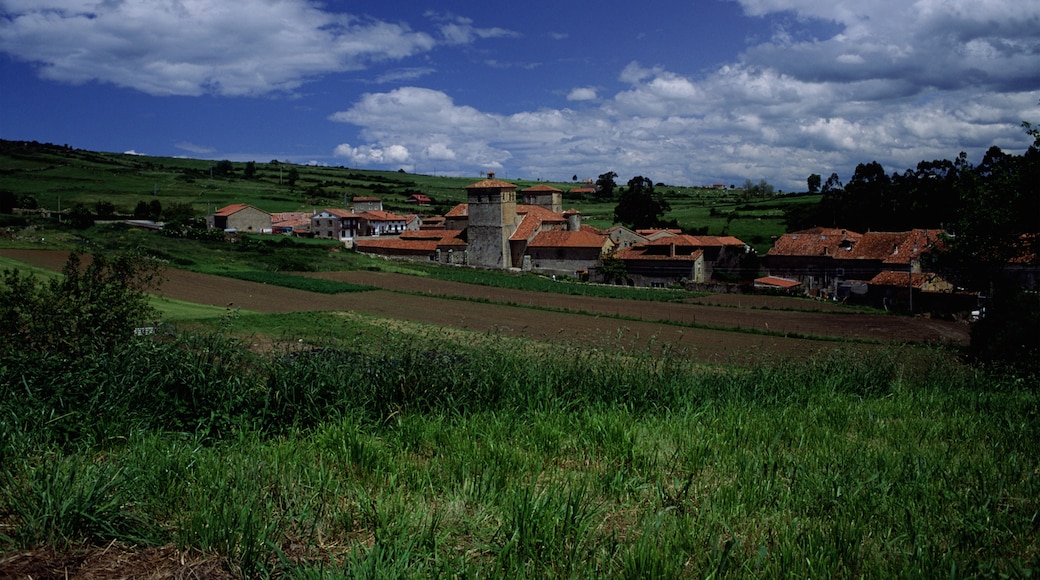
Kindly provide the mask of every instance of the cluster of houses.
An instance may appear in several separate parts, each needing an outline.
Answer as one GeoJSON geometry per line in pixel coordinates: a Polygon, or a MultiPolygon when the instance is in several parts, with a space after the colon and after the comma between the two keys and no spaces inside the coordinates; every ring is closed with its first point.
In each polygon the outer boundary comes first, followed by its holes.
{"type": "Polygon", "coordinates": [[[759,261],[749,246],[733,236],[696,236],[669,229],[633,230],[619,226],[604,230],[582,224],[582,215],[576,209],[562,209],[563,191],[544,184],[520,190],[518,199],[516,185],[498,180],[490,172],[486,178],[467,187],[467,202],[459,204],[442,216],[399,215],[385,210],[377,197],[355,197],[349,209],[326,209],[309,213],[272,214],[241,203],[224,207],[207,217],[208,226],[231,232],[281,233],[334,239],[365,254],[482,268],[538,272],[546,275],[576,277],[592,281],[654,287],[682,285],[695,288],[722,279],[746,278],[746,263],[765,275],[755,280],[754,288],[840,300],[855,300],[879,306],[915,310],[970,310],[976,298],[959,294],[949,283],[927,270],[925,257],[942,242],[941,230],[860,233],[838,229],[817,228],[782,235],[759,261]]]}

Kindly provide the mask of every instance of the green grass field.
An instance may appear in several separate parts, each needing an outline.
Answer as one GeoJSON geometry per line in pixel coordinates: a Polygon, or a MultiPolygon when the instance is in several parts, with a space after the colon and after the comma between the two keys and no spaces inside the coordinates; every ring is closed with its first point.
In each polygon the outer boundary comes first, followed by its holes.
{"type": "Polygon", "coordinates": [[[906,577],[1028,575],[1037,567],[1040,474],[1034,443],[1040,435],[1037,392],[1028,385],[954,364],[939,352],[930,367],[909,371],[898,353],[868,360],[838,351],[805,362],[735,367],[695,366],[678,355],[663,357],[547,345],[352,316],[333,323],[313,314],[266,316],[238,313],[176,335],[139,339],[117,353],[76,362],[10,358],[0,365],[0,418],[0,549],[9,554],[46,545],[59,551],[85,546],[162,546],[219,556],[232,573],[248,577],[436,576],[553,577],[906,577]],[[261,352],[245,348],[259,336],[280,336],[261,352]]]}

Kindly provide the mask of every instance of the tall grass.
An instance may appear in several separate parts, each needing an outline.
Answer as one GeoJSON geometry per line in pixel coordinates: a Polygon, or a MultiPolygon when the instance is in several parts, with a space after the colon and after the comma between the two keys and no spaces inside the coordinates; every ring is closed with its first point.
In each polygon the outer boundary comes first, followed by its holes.
{"type": "Polygon", "coordinates": [[[241,576],[440,576],[807,577],[1016,575],[1031,573],[1039,564],[1040,463],[1034,449],[1040,433],[1037,393],[1030,385],[937,359],[931,367],[893,352],[870,358],[837,352],[801,362],[781,361],[744,368],[696,366],[674,351],[663,357],[626,348],[594,350],[562,347],[547,359],[544,346],[486,337],[457,342],[444,335],[367,334],[312,348],[255,353],[221,332],[145,338],[66,370],[60,358],[0,360],[0,542],[3,550],[88,543],[169,544],[219,555],[241,576]]]}

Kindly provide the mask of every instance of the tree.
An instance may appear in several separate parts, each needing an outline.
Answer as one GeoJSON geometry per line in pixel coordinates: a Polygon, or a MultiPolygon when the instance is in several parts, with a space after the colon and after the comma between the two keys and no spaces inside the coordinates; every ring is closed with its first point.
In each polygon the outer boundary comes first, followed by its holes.
{"type": "Polygon", "coordinates": [[[815,173],[810,175],[807,179],[807,190],[809,194],[815,194],[820,191],[822,179],[820,175],[815,173]]]}
{"type": "Polygon", "coordinates": [[[99,219],[110,219],[115,215],[116,209],[114,204],[105,200],[101,200],[95,203],[95,213],[99,219]]]}
{"type": "Polygon", "coordinates": [[[839,219],[843,227],[859,231],[892,229],[888,225],[895,212],[892,193],[892,182],[880,163],[873,161],[869,163],[857,165],[854,174],[845,187],[845,199],[839,219]]]}
{"type": "Polygon", "coordinates": [[[299,178],[299,173],[296,167],[292,167],[288,172],[287,177],[287,182],[291,189],[293,188],[299,178]]]}
{"type": "Polygon", "coordinates": [[[659,227],[663,222],[663,215],[672,208],[660,194],[655,193],[653,182],[648,178],[636,176],[629,181],[626,188],[621,191],[618,203],[614,211],[614,222],[622,224],[633,229],[641,229],[659,227]]]}
{"type": "Polygon", "coordinates": [[[72,253],[63,268],[61,279],[41,281],[34,275],[8,269],[0,273],[0,355],[22,354],[37,355],[56,353],[73,360],[93,352],[110,351],[123,344],[133,336],[135,327],[155,319],[157,313],[150,305],[147,290],[159,285],[158,265],[130,253],[111,258],[98,254],[85,267],[79,254],[72,253]]]}
{"type": "Polygon", "coordinates": [[[245,179],[253,179],[256,175],[256,166],[255,161],[250,161],[246,163],[243,175],[245,179]]]}
{"type": "Polygon", "coordinates": [[[601,260],[599,271],[605,283],[612,283],[625,282],[628,278],[627,266],[624,260],[612,257],[606,257],[601,260]]]}
{"type": "Polygon", "coordinates": [[[596,182],[596,197],[603,199],[613,199],[616,186],[615,180],[618,176],[615,172],[611,171],[599,176],[596,182]]]}
{"type": "Polygon", "coordinates": [[[69,211],[69,222],[75,229],[86,229],[92,227],[95,222],[93,214],[87,206],[81,203],[75,203],[69,211]]]}
{"type": "Polygon", "coordinates": [[[996,147],[990,147],[978,167],[963,166],[958,174],[956,185],[963,209],[951,227],[951,236],[937,258],[940,271],[960,287],[979,292],[984,296],[985,315],[972,325],[970,352],[976,360],[1006,366],[1025,376],[1037,378],[1040,371],[1040,294],[1025,292],[1021,284],[1008,274],[1008,265],[1025,260],[1035,260],[1040,253],[1040,234],[1037,230],[1040,213],[1040,132],[1024,122],[1027,133],[1035,140],[1023,156],[1008,155],[996,147]]]}
{"type": "Polygon", "coordinates": [[[224,177],[228,177],[232,176],[234,172],[234,168],[232,163],[228,160],[220,160],[213,168],[213,174],[217,176],[224,177]]]}

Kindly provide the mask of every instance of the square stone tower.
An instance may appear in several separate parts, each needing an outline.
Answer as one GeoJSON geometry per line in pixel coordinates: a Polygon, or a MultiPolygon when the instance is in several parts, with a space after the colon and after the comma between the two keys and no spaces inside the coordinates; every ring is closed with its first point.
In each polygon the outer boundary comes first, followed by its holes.
{"type": "Polygon", "coordinates": [[[470,265],[489,268],[508,269],[512,267],[509,239],[517,227],[516,198],[516,185],[494,179],[494,173],[489,172],[487,179],[467,186],[468,211],[469,215],[468,223],[467,242],[468,261],[470,265]]]}

